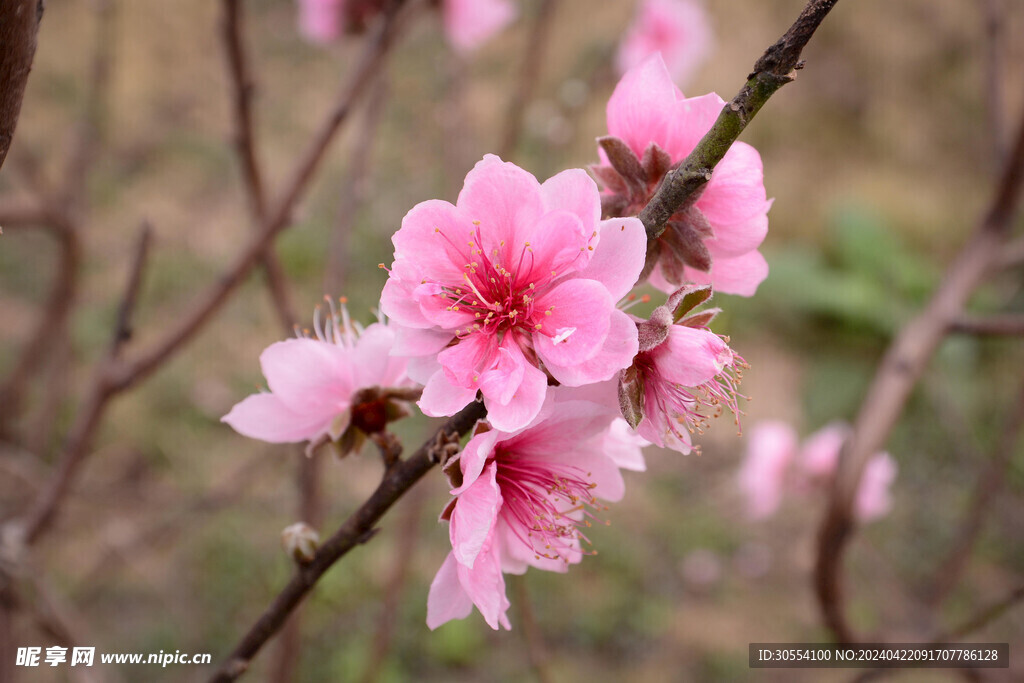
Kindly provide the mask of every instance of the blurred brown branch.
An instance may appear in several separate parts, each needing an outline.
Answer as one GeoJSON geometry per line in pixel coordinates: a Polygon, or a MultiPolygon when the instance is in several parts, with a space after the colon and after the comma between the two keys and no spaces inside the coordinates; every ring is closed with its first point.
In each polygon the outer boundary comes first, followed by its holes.
{"type": "Polygon", "coordinates": [[[523,118],[525,110],[531,99],[538,81],[553,23],[552,19],[559,0],[542,0],[531,22],[523,56],[523,62],[517,85],[507,108],[505,127],[498,150],[498,156],[507,160],[514,154],[522,132],[523,118]]]}
{"type": "MultiPolygon", "coordinates": [[[[227,57],[233,101],[234,125],[233,139],[241,168],[252,217],[257,229],[266,222],[266,203],[262,171],[257,157],[252,108],[252,98],[255,87],[251,73],[250,62],[244,45],[241,0],[223,0],[222,36],[227,57]]],[[[290,334],[297,320],[290,302],[284,270],[271,244],[259,259],[267,277],[267,284],[275,310],[286,333],[290,334]]]]}
{"type": "Polygon", "coordinates": [[[0,4],[0,168],[6,158],[19,116],[25,89],[36,47],[38,29],[43,11],[43,0],[8,0],[0,4]]]}
{"type": "Polygon", "coordinates": [[[814,582],[818,601],[826,625],[840,642],[852,642],[857,639],[847,618],[842,585],[843,552],[854,531],[852,506],[865,466],[874,453],[882,449],[912,390],[926,369],[931,357],[962,312],[970,296],[998,261],[1008,240],[1024,179],[1024,118],[1023,114],[1012,154],[999,181],[991,204],[968,242],[946,272],[946,276],[923,311],[900,331],[887,352],[864,399],[851,436],[844,445],[830,503],[819,530],[814,582]]]}
{"type": "Polygon", "coordinates": [[[1009,336],[1024,335],[1024,314],[1008,314],[976,315],[964,314],[950,323],[950,331],[978,335],[1009,336]]]}
{"type": "Polygon", "coordinates": [[[62,456],[55,472],[26,516],[24,531],[25,542],[31,545],[50,524],[60,501],[68,491],[76,471],[87,453],[94,433],[108,402],[115,395],[116,390],[111,381],[109,369],[118,362],[123,348],[132,335],[132,319],[152,236],[152,230],[148,224],[143,224],[125,288],[120,304],[114,330],[104,357],[98,362],[81,408],[68,434],[62,456]]]}

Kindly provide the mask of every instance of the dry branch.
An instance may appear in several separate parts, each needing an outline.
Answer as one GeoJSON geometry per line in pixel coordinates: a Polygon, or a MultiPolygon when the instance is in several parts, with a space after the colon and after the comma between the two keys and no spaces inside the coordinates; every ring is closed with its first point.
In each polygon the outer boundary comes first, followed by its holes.
{"type": "Polygon", "coordinates": [[[43,11],[43,0],[7,0],[0,4],[0,168],[8,153],[19,116],[23,98],[36,47],[38,29],[43,11]]]}
{"type": "Polygon", "coordinates": [[[854,642],[855,636],[847,618],[842,587],[842,563],[844,550],[853,533],[852,506],[865,466],[874,453],[882,449],[909,396],[939,344],[962,314],[966,301],[1000,258],[1009,235],[1024,179],[1024,119],[1022,115],[1016,141],[989,208],[966,245],[952,264],[926,308],[900,331],[887,352],[864,399],[851,436],[844,446],[829,506],[819,530],[815,574],[815,590],[826,625],[840,642],[854,642]]]}

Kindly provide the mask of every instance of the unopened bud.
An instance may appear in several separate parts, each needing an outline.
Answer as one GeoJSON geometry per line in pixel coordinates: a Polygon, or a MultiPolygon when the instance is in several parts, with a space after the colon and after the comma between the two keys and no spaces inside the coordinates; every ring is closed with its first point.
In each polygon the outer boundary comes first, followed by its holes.
{"type": "Polygon", "coordinates": [[[312,561],[316,554],[320,540],[318,532],[304,522],[299,522],[286,527],[282,532],[282,543],[287,553],[299,564],[306,564],[312,561]]]}

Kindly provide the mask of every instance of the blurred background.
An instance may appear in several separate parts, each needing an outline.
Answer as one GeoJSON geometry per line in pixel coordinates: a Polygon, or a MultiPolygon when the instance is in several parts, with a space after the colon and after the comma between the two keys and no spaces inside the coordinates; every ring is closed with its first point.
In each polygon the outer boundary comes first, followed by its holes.
{"type": "MultiPolygon", "coordinates": [[[[988,204],[1024,95],[1024,3],[971,0],[841,1],[803,53],[808,67],[773,98],[742,137],[762,153],[768,197],[775,197],[764,251],[772,272],[752,299],[720,295],[717,327],[752,366],[744,375],[744,432],[762,419],[785,419],[804,436],[835,419],[852,420],[888,341],[926,301],[988,204]],[[996,33],[985,22],[1001,6],[996,33]]],[[[477,613],[430,633],[425,624],[427,586],[448,550],[447,528],[435,521],[448,495],[443,477],[435,471],[381,521],[381,533],[326,574],[303,611],[298,642],[283,658],[273,641],[255,661],[246,679],[276,680],[574,681],[848,681],[857,671],[749,670],[748,642],[826,642],[810,579],[824,498],[793,498],[768,520],[749,521],[735,478],[748,441],[724,418],[700,438],[701,456],[647,450],[648,473],[627,473],[627,494],[591,536],[598,553],[562,576],[533,571],[509,582],[511,632],[491,632],[477,613]]],[[[232,140],[232,101],[219,30],[220,4],[203,0],[48,0],[16,139],[0,177],[0,200],[18,201],[58,184],[87,122],[90,150],[77,203],[82,240],[72,313],[16,411],[9,405],[0,446],[0,518],[19,516],[47,480],[97,362],[106,350],[141,222],[150,221],[155,236],[126,356],[158,339],[230,262],[253,231],[232,140]],[[98,82],[91,71],[97,44],[110,60],[98,82]]],[[[53,606],[82,643],[107,652],[209,652],[219,662],[288,579],[293,564],[280,548],[280,530],[298,519],[300,449],[245,440],[218,419],[262,383],[257,355],[285,335],[258,271],[203,330],[153,376],[112,401],[54,529],[32,549],[31,561],[53,606]]],[[[353,114],[276,247],[302,326],[325,294],[347,297],[354,318],[370,322],[392,257],[391,237],[408,208],[427,198],[455,199],[465,173],[485,153],[498,151],[540,2],[522,0],[519,20],[470,55],[455,55],[445,43],[437,11],[413,16],[372,94],[353,114]]],[[[944,341],[887,446],[899,465],[890,515],[861,528],[845,560],[852,622],[860,633],[905,641],[954,626],[1018,586],[1024,577],[1024,453],[1016,442],[962,577],[939,607],[928,605],[927,593],[952,549],[976,482],[996,452],[1024,376],[1021,338],[953,335],[944,341]]],[[[552,2],[549,34],[511,159],[540,178],[597,161],[594,138],[605,134],[604,107],[617,79],[611,60],[635,3],[552,2]]],[[[349,74],[365,39],[354,35],[325,46],[305,42],[296,30],[296,7],[287,0],[244,2],[255,94],[256,140],[273,198],[349,74]]],[[[5,228],[0,241],[0,381],[11,373],[44,313],[63,260],[51,234],[5,228]]],[[[683,92],[733,97],[762,51],[783,33],[804,5],[800,0],[717,0],[707,4],[716,47],[683,92]]],[[[327,536],[371,493],[382,472],[376,452],[319,460],[321,534],[327,536]]],[[[1024,611],[1017,606],[970,636],[977,641],[1010,642],[1014,667],[969,680],[1009,681],[1024,678],[1024,611]]],[[[972,300],[973,311],[1024,312],[1020,266],[989,279],[972,300]]],[[[191,681],[201,667],[97,667],[104,680],[191,681]]],[[[12,623],[17,646],[60,642],[26,596],[12,623]]],[[[409,448],[436,422],[416,417],[395,427],[409,448]]],[[[902,671],[891,677],[909,681],[962,681],[957,671],[902,671]]],[[[70,668],[18,670],[19,680],[72,680],[70,668]]]]}

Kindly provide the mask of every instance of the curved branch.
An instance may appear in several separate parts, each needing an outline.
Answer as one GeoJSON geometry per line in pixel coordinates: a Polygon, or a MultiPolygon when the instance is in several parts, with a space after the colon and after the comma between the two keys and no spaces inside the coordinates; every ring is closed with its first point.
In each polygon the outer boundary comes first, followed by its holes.
{"type": "Polygon", "coordinates": [[[433,445],[439,435],[465,434],[486,414],[482,403],[473,402],[447,421],[435,433],[435,437],[427,441],[410,457],[397,463],[386,471],[382,481],[374,492],[318,550],[312,562],[299,568],[294,576],[243,638],[211,679],[211,683],[225,683],[235,680],[247,670],[249,663],[262,647],[282,626],[295,607],[303,600],[323,574],[336,562],[356,546],[368,540],[375,532],[375,524],[393,504],[437,463],[433,445]]]}
{"type": "Polygon", "coordinates": [[[825,623],[840,642],[852,642],[856,638],[847,618],[843,598],[841,576],[843,553],[854,529],[852,507],[865,466],[872,455],[883,448],[911,393],[939,344],[959,317],[967,300],[1000,258],[1019,202],[1024,174],[1024,117],[1023,113],[1016,142],[991,204],[970,240],[953,263],[926,308],[902,329],[888,350],[864,399],[851,436],[843,448],[829,506],[819,530],[815,576],[815,588],[825,623]]]}

